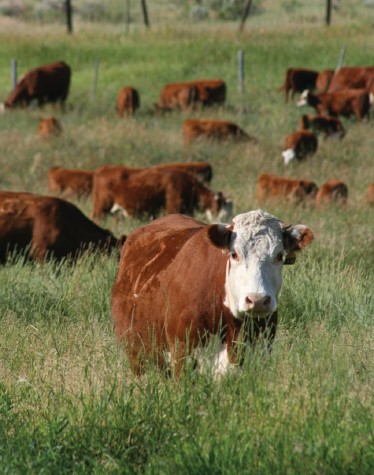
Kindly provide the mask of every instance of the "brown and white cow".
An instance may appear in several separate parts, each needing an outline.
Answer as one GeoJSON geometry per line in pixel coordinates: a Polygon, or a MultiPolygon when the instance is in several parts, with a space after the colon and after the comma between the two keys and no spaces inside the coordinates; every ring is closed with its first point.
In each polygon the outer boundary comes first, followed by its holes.
{"type": "Polygon", "coordinates": [[[342,139],[345,135],[346,131],[340,120],[335,117],[332,117],[324,115],[317,115],[307,114],[300,117],[298,128],[301,130],[310,129],[316,133],[321,133],[326,138],[337,138],[342,139]]]}
{"type": "Polygon", "coordinates": [[[258,202],[261,206],[264,202],[269,201],[283,199],[293,202],[296,204],[307,201],[312,202],[314,199],[318,191],[318,186],[311,180],[304,180],[273,175],[267,173],[263,173],[257,178],[256,189],[256,194],[258,202]]]}
{"type": "Polygon", "coordinates": [[[317,151],[318,145],[318,140],[316,135],[312,131],[308,130],[298,130],[286,136],[284,140],[284,149],[282,153],[284,160],[285,165],[289,164],[293,159],[301,160],[305,159],[308,155],[312,155],[317,151]]]}
{"type": "Polygon", "coordinates": [[[59,103],[63,107],[67,98],[69,90],[71,74],[71,68],[62,61],[38,67],[29,71],[20,79],[15,88],[6,100],[1,109],[7,109],[27,106],[35,99],[40,107],[47,103],[59,103]]]}
{"type": "Polygon", "coordinates": [[[235,216],[230,225],[218,224],[207,225],[192,218],[177,214],[161,218],[134,231],[128,238],[123,248],[118,274],[113,288],[111,306],[116,336],[125,347],[134,373],[141,373],[150,359],[163,368],[169,352],[176,377],[180,374],[181,366],[187,353],[208,341],[210,335],[220,335],[221,348],[212,362],[214,373],[221,374],[244,362],[238,341],[244,341],[238,334],[243,334],[245,346],[262,336],[271,344],[276,333],[278,318],[277,301],[282,282],[282,265],[295,263],[296,253],[309,245],[313,238],[313,232],[304,224],[287,225],[277,218],[261,210],[255,210],[235,216]]]}
{"type": "Polygon", "coordinates": [[[107,251],[117,246],[121,246],[126,237],[117,240],[111,232],[100,227],[90,220],[73,204],[59,198],[39,195],[23,192],[0,191],[0,262],[4,263],[10,254],[16,252],[26,252],[28,256],[38,261],[42,261],[48,257],[52,257],[58,260],[65,258],[76,258],[84,250],[101,249],[107,251]]]}
{"type": "Polygon", "coordinates": [[[366,199],[369,204],[373,206],[374,206],[374,182],[368,186],[366,194],[366,199]]]}
{"type": "Polygon", "coordinates": [[[136,111],[140,106],[140,96],[138,91],[134,87],[128,86],[120,89],[117,97],[116,108],[118,115],[122,118],[125,116],[130,116],[134,115],[136,111]]]}
{"type": "Polygon", "coordinates": [[[198,90],[196,86],[192,84],[186,83],[172,83],[164,86],[160,94],[159,101],[155,106],[156,110],[166,111],[170,111],[175,109],[186,110],[191,110],[197,102],[198,98],[198,90]]]}
{"type": "Polygon", "coordinates": [[[48,172],[48,187],[50,192],[55,193],[61,193],[64,197],[68,197],[76,195],[79,196],[90,195],[92,191],[94,171],[78,169],[69,169],[61,167],[51,167],[48,172]]]}
{"type": "Polygon", "coordinates": [[[93,218],[101,218],[109,213],[121,212],[125,217],[147,215],[155,218],[163,209],[167,214],[179,212],[192,215],[195,210],[205,212],[209,220],[216,215],[220,220],[232,211],[232,202],[225,197],[222,192],[214,193],[192,174],[176,169],[162,169],[152,168],[140,170],[122,167],[116,170],[110,167],[102,167],[96,171],[94,176],[93,197],[94,207],[93,218]]]}
{"type": "Polygon", "coordinates": [[[372,97],[366,89],[347,89],[345,90],[330,93],[330,92],[322,94],[314,94],[307,90],[304,91],[297,104],[300,107],[306,105],[313,107],[319,114],[324,115],[337,116],[341,115],[347,117],[349,117],[354,114],[359,122],[365,117],[369,117],[370,108],[372,97]]]}
{"type": "Polygon", "coordinates": [[[46,117],[48,118],[43,118],[39,119],[38,131],[39,137],[44,139],[46,138],[58,136],[62,133],[63,129],[61,124],[59,120],[54,117],[46,117]]]}
{"type": "Polygon", "coordinates": [[[291,99],[293,99],[296,92],[302,92],[307,89],[313,90],[316,86],[316,82],[319,72],[315,70],[303,68],[287,68],[285,75],[285,79],[284,84],[277,90],[283,90],[285,95],[286,102],[288,102],[289,94],[291,90],[291,99]]]}
{"type": "Polygon", "coordinates": [[[319,206],[328,205],[332,203],[343,205],[341,204],[346,204],[348,197],[348,188],[346,184],[336,179],[331,179],[322,185],[319,189],[315,199],[317,205],[319,206]]]}
{"type": "Polygon", "coordinates": [[[341,90],[350,89],[364,89],[369,90],[374,83],[374,67],[342,67],[335,73],[330,83],[328,90],[328,92],[336,92],[341,90]]]}
{"type": "Polygon", "coordinates": [[[183,124],[183,135],[185,144],[188,144],[200,138],[221,141],[228,140],[245,141],[256,140],[251,137],[235,123],[223,120],[199,119],[186,119],[183,124]]]}

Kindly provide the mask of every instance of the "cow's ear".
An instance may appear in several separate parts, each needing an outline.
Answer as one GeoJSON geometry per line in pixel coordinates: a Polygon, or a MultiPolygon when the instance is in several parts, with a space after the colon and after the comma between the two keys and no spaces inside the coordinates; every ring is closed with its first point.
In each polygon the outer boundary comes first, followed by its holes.
{"type": "Polygon", "coordinates": [[[210,242],[215,246],[223,250],[229,251],[233,230],[232,232],[233,227],[223,224],[212,224],[207,227],[207,235],[210,242]]]}
{"type": "Polygon", "coordinates": [[[314,234],[307,226],[303,225],[284,225],[283,228],[284,244],[286,252],[286,256],[284,262],[285,265],[291,265],[295,263],[296,257],[296,252],[300,251],[310,244],[314,238],[314,234]]]}

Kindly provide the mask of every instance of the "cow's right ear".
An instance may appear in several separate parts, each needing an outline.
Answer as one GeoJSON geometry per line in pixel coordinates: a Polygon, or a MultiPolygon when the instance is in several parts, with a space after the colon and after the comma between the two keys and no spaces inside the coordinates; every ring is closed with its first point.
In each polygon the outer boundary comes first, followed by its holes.
{"type": "Polygon", "coordinates": [[[228,252],[230,248],[231,239],[233,234],[233,226],[229,226],[224,224],[212,224],[207,227],[207,233],[209,241],[215,246],[221,249],[228,252]]]}

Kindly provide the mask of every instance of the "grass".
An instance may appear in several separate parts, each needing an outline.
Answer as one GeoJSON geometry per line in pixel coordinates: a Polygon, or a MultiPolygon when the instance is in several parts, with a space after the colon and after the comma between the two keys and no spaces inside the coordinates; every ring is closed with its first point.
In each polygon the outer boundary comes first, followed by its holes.
{"type": "MultiPolygon", "coordinates": [[[[364,201],[366,187],[373,179],[373,123],[344,120],[348,133],[342,142],[321,141],[317,154],[304,162],[284,167],[280,154],[283,136],[295,129],[300,113],[293,103],[286,104],[277,89],[288,66],[334,67],[342,45],[347,44],[345,64],[373,64],[374,55],[369,43],[372,33],[369,16],[344,16],[344,6],[330,30],[310,20],[310,11],[299,12],[298,23],[277,22],[275,12],[249,20],[245,33],[239,37],[233,24],[213,23],[158,25],[146,32],[134,27],[127,36],[120,25],[78,23],[74,37],[68,37],[61,26],[25,24],[0,20],[0,68],[7,73],[11,58],[18,58],[20,74],[36,65],[62,58],[73,67],[73,81],[66,114],[50,108],[14,112],[0,117],[0,188],[47,193],[47,169],[54,165],[92,169],[106,163],[146,166],[167,161],[208,160],[214,168],[213,190],[222,189],[233,199],[236,213],[256,208],[255,183],[260,171],[312,179],[320,185],[332,177],[343,179],[350,189],[347,207],[320,209],[271,203],[265,209],[288,222],[309,224],[317,240],[299,257],[294,267],[286,267],[280,301],[280,326],[271,355],[256,349],[247,357],[244,370],[216,381],[210,373],[198,374],[189,367],[178,383],[152,368],[141,379],[132,376],[124,353],[115,342],[110,315],[110,294],[118,266],[118,256],[85,255],[75,266],[13,262],[0,268],[0,474],[48,473],[247,474],[372,474],[374,465],[373,416],[374,266],[373,211],[364,201]],[[152,115],[150,110],[165,82],[200,77],[223,77],[229,86],[226,108],[197,112],[198,116],[228,118],[259,139],[257,145],[212,144],[198,143],[185,149],[180,128],[188,114],[152,115]],[[117,90],[125,84],[133,84],[141,93],[141,110],[133,120],[119,120],[114,111],[117,90]],[[40,141],[36,133],[38,117],[53,114],[61,120],[65,132],[56,140],[40,141]],[[238,47],[246,51],[246,81],[244,95],[237,93],[236,58],[238,47]],[[101,60],[96,94],[92,92],[93,61],[98,54],[101,60]]],[[[144,220],[114,221],[108,218],[102,224],[118,235],[136,229],[144,220]]],[[[10,85],[10,73],[0,75],[1,98],[6,98],[10,85]]],[[[88,216],[92,212],[91,200],[73,200],[88,216]]]]}

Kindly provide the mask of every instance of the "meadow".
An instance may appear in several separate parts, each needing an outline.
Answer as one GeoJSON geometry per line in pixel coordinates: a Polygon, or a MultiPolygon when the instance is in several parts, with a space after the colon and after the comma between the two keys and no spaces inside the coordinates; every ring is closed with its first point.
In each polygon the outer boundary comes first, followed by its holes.
{"type": "MultiPolygon", "coordinates": [[[[366,187],[374,180],[374,144],[373,121],[342,120],[348,132],[342,142],[321,140],[316,155],[285,167],[281,155],[283,137],[295,129],[301,112],[292,101],[286,104],[279,88],[287,67],[334,68],[343,44],[346,48],[345,65],[374,65],[372,21],[370,9],[339,16],[329,29],[306,14],[290,21],[287,16],[249,19],[245,32],[239,36],[235,23],[182,21],[155,25],[149,31],[135,24],[127,35],[122,24],[76,22],[74,35],[68,36],[62,24],[36,24],[0,18],[0,100],[4,100],[10,91],[10,60],[17,57],[20,75],[37,65],[63,59],[73,68],[72,85],[65,114],[51,107],[16,111],[0,116],[0,189],[47,194],[47,170],[54,165],[92,169],[104,164],[146,166],[169,161],[204,160],[211,162],[215,174],[210,188],[224,191],[234,202],[234,214],[258,208],[254,186],[260,172],[312,179],[319,185],[334,177],[347,182],[349,193],[347,206],[322,209],[279,202],[267,205],[264,209],[287,222],[308,224],[315,234],[315,242],[299,256],[295,266],[285,268],[283,285],[279,299],[280,326],[271,354],[256,349],[248,355],[242,371],[234,372],[217,381],[210,373],[201,374],[188,367],[177,383],[152,367],[143,377],[133,377],[124,353],[114,339],[110,311],[111,290],[118,267],[118,256],[85,255],[73,266],[67,263],[26,264],[16,259],[0,268],[0,474],[134,474],[372,474],[374,469],[374,213],[365,200],[366,187]],[[183,146],[182,122],[190,113],[153,114],[153,106],[163,85],[168,82],[221,76],[228,84],[228,95],[225,107],[194,112],[193,116],[231,119],[259,140],[257,144],[219,144],[199,142],[189,147],[183,146]],[[134,119],[120,120],[115,113],[116,92],[124,85],[134,85],[141,94],[141,107],[134,119]],[[64,128],[62,136],[42,142],[37,135],[38,118],[55,114],[64,128]],[[237,49],[245,50],[246,72],[244,93],[237,91],[237,49]],[[93,66],[96,58],[101,58],[97,86],[93,88],[93,66]]],[[[138,219],[116,220],[110,217],[100,222],[117,236],[130,232],[147,221],[138,219]]],[[[73,200],[89,217],[93,210],[90,199],[73,200]]]]}

